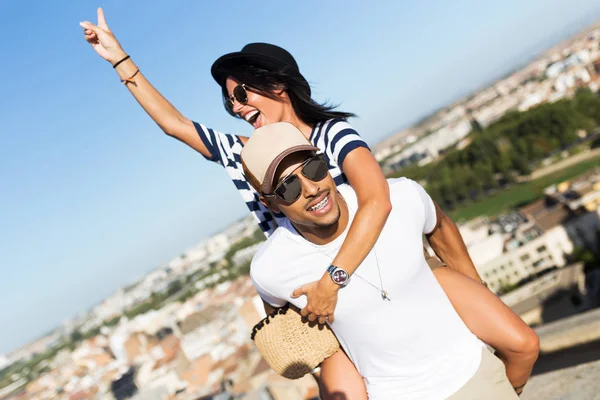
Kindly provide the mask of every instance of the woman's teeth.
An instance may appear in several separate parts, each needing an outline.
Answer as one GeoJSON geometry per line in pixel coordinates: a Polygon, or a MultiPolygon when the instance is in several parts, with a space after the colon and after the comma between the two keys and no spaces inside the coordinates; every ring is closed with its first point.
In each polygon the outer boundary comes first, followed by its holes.
{"type": "Polygon", "coordinates": [[[256,121],[260,113],[257,109],[256,111],[254,111],[249,113],[245,116],[245,120],[251,124],[254,124],[256,121]]]}
{"type": "Polygon", "coordinates": [[[323,200],[308,209],[310,211],[316,211],[322,209],[328,204],[329,196],[326,196],[323,200]]]}

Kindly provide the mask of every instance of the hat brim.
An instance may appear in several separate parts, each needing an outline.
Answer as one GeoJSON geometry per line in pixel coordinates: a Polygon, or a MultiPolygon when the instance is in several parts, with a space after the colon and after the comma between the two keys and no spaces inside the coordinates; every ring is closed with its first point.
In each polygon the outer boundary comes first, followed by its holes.
{"type": "Polygon", "coordinates": [[[261,54],[244,52],[232,52],[224,55],[218,58],[213,64],[211,68],[211,73],[216,82],[221,86],[224,86],[227,76],[225,69],[228,67],[239,65],[254,65],[271,70],[283,67],[283,64],[267,56],[261,54]]]}
{"type": "Polygon", "coordinates": [[[281,153],[270,163],[268,168],[267,168],[263,182],[261,186],[261,191],[266,194],[271,194],[274,189],[275,174],[280,164],[284,159],[290,155],[298,152],[307,151],[312,151],[316,152],[320,150],[316,147],[308,144],[304,145],[299,145],[291,147],[287,149],[281,153]]]}
{"type": "MultiPolygon", "coordinates": [[[[239,52],[234,52],[223,55],[216,60],[211,67],[211,74],[213,78],[221,87],[225,87],[226,80],[228,76],[226,69],[233,66],[244,65],[252,65],[260,67],[270,71],[277,70],[286,67],[286,64],[272,58],[259,53],[239,52]]],[[[298,75],[304,82],[308,91],[308,95],[310,96],[310,86],[304,77],[298,72],[296,72],[298,75]]]]}

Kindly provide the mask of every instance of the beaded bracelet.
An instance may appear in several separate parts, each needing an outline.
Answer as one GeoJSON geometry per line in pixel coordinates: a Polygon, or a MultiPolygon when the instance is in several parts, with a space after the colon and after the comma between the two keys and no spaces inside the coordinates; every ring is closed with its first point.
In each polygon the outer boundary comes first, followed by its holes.
{"type": "Polygon", "coordinates": [[[131,83],[135,86],[137,87],[137,84],[133,79],[140,71],[138,68],[135,73],[131,76],[128,78],[122,79],[121,82],[122,83],[126,85],[126,84],[131,83]]]}

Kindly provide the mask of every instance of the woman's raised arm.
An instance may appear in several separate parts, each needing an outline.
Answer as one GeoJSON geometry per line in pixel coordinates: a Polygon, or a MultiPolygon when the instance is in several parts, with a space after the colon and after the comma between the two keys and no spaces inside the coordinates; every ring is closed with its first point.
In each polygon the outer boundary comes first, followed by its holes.
{"type": "Polygon", "coordinates": [[[106,23],[103,10],[98,8],[98,26],[88,21],[79,23],[84,29],[85,39],[101,57],[111,63],[122,81],[142,107],[166,134],[175,138],[195,149],[207,158],[211,158],[210,151],[201,139],[192,121],[185,117],[166,99],[151,84],[124,50],[106,23]]]}

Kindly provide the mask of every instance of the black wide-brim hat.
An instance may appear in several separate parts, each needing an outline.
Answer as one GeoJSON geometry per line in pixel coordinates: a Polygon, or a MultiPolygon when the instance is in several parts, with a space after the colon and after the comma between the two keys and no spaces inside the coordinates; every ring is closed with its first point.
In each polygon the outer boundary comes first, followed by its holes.
{"type": "Polygon", "coordinates": [[[241,51],[226,54],[217,59],[213,64],[211,68],[211,73],[216,82],[222,87],[225,87],[225,83],[228,75],[226,71],[228,67],[243,65],[253,65],[274,72],[285,69],[290,73],[294,74],[304,82],[310,97],[310,86],[299,70],[298,65],[293,57],[287,50],[275,45],[264,43],[251,43],[244,46],[241,51]]]}

